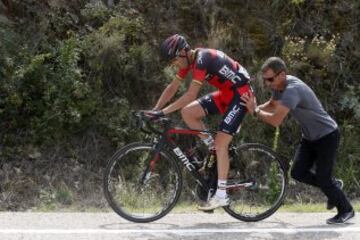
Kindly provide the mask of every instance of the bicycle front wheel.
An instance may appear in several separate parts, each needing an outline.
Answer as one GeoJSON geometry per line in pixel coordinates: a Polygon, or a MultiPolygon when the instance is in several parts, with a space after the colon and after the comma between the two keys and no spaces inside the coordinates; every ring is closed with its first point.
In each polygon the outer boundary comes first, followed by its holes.
{"type": "Polygon", "coordinates": [[[126,146],[115,153],[108,163],[104,175],[104,193],[107,200],[112,209],[120,216],[130,221],[141,223],[154,221],[166,215],[175,205],[179,198],[182,187],[182,176],[178,165],[168,152],[162,151],[156,157],[152,144],[140,143],[134,143],[126,146]]]}
{"type": "Polygon", "coordinates": [[[285,196],[286,189],[288,181],[286,167],[283,162],[274,151],[264,145],[255,143],[241,145],[235,149],[231,157],[229,176],[229,182],[244,182],[248,184],[243,187],[236,189],[228,189],[228,194],[231,201],[230,205],[224,208],[227,213],[240,220],[248,222],[253,222],[262,220],[273,214],[281,205],[285,196]]]}

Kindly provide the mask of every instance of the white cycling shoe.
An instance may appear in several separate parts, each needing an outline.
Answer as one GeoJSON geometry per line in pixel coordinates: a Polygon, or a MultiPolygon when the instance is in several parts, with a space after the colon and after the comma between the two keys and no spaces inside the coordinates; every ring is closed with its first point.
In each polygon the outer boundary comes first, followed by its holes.
{"type": "Polygon", "coordinates": [[[224,198],[217,197],[216,195],[209,199],[209,201],[203,206],[199,206],[198,209],[203,211],[207,211],[215,209],[221,207],[228,206],[230,203],[230,199],[228,197],[224,198]]]}

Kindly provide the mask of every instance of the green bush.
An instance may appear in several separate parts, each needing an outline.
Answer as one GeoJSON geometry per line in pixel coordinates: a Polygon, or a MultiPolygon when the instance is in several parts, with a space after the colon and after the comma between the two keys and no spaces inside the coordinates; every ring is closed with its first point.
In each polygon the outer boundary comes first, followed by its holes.
{"type": "MultiPolygon", "coordinates": [[[[246,67],[252,76],[258,102],[262,103],[270,97],[270,93],[262,87],[262,79],[256,75],[266,57],[277,55],[285,59],[292,74],[298,76],[313,88],[325,108],[338,122],[342,135],[336,172],[337,176],[345,180],[345,188],[353,199],[359,196],[359,117],[360,35],[357,28],[360,2],[347,0],[331,2],[325,1],[272,1],[244,0],[241,5],[236,1],[138,1],[114,1],[114,6],[107,6],[100,0],[53,1],[13,0],[11,8],[6,9],[10,24],[0,22],[0,184],[2,209],[24,209],[39,205],[41,200],[50,205],[74,203],[82,198],[84,203],[101,206],[101,174],[107,159],[116,148],[142,137],[132,123],[131,110],[152,108],[164,87],[174,74],[159,58],[158,51],[161,41],[166,37],[177,32],[184,34],[193,47],[212,47],[222,50],[246,67]],[[33,198],[24,200],[30,191],[33,198]],[[264,10],[264,3],[269,7],[264,10]]],[[[291,118],[277,131],[272,127],[248,115],[240,132],[236,137],[235,142],[260,142],[272,147],[291,160],[301,136],[299,125],[291,118]]],[[[290,199],[298,199],[302,186],[292,181],[290,199]]],[[[310,188],[300,199],[310,199],[315,195],[310,188]]],[[[218,119],[206,120],[212,128],[216,128],[218,119]]],[[[210,87],[204,87],[201,94],[215,90],[210,87]]],[[[187,84],[182,85],[180,94],[187,90],[187,84]]]]}

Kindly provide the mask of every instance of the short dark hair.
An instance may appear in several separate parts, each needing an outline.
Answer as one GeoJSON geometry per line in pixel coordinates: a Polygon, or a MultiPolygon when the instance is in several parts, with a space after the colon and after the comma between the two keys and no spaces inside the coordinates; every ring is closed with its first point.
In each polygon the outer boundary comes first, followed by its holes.
{"type": "Polygon", "coordinates": [[[263,73],[269,69],[271,69],[275,72],[273,73],[278,73],[282,71],[287,71],[287,68],[285,63],[281,58],[277,57],[269,57],[264,63],[261,68],[261,70],[263,73]]]}

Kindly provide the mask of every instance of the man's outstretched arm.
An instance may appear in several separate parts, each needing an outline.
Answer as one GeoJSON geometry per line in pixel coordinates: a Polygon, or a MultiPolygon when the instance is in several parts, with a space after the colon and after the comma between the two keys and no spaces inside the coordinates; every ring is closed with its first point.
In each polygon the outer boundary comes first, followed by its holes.
{"type": "Polygon", "coordinates": [[[267,123],[275,127],[276,127],[280,126],[290,111],[291,110],[277,101],[271,99],[265,104],[258,106],[257,105],[255,96],[251,95],[252,96],[244,95],[240,98],[245,102],[247,108],[250,113],[255,113],[258,118],[267,123]]]}

